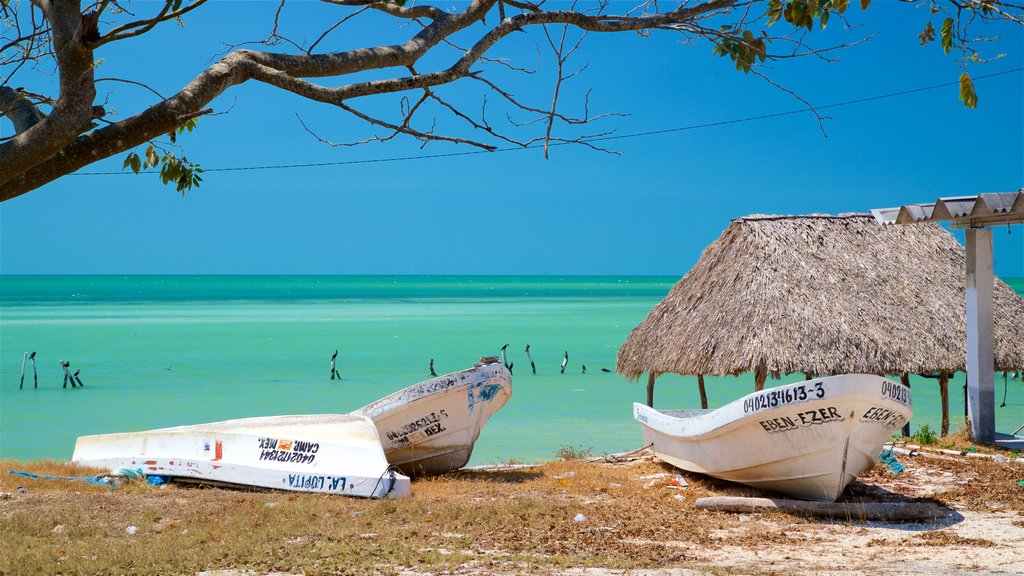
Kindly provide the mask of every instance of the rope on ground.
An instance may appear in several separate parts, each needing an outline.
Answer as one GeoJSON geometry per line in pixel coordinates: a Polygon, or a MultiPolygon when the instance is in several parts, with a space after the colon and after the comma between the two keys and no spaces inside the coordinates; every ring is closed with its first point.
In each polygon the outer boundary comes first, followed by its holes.
{"type": "Polygon", "coordinates": [[[80,477],[61,476],[37,474],[24,471],[13,470],[9,470],[8,474],[34,479],[43,480],[54,480],[77,481],[83,482],[94,485],[115,488],[119,486],[119,479],[111,475],[84,476],[80,477]]]}

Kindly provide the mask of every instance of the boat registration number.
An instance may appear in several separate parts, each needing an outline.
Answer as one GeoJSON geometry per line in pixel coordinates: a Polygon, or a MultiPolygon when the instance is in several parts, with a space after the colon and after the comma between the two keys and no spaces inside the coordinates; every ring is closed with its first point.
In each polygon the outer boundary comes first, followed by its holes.
{"type": "Polygon", "coordinates": [[[813,398],[821,399],[826,395],[822,382],[816,382],[812,384],[801,384],[797,386],[770,390],[748,398],[744,401],[743,408],[745,414],[778,407],[797,402],[801,402],[813,398]]]}

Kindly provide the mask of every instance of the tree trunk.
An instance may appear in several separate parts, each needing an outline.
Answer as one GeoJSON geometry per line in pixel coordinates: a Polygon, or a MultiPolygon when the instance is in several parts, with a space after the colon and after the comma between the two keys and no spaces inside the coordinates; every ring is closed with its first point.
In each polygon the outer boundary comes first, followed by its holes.
{"type": "MultiPolygon", "coordinates": [[[[908,372],[900,375],[902,385],[910,388],[910,381],[908,372]]],[[[909,419],[904,426],[902,431],[903,437],[910,437],[911,431],[910,422],[909,419]]]]}
{"type": "Polygon", "coordinates": [[[647,385],[647,405],[653,408],[654,396],[654,389],[655,381],[657,377],[656,373],[650,372],[647,385]]]}
{"type": "Polygon", "coordinates": [[[940,372],[939,381],[942,414],[941,431],[941,435],[944,436],[948,435],[949,429],[949,409],[948,384],[949,374],[946,372],[940,372]]]}
{"type": "Polygon", "coordinates": [[[704,380],[702,374],[698,374],[697,379],[699,391],[701,402],[701,408],[706,410],[708,407],[705,385],[704,380]]]}

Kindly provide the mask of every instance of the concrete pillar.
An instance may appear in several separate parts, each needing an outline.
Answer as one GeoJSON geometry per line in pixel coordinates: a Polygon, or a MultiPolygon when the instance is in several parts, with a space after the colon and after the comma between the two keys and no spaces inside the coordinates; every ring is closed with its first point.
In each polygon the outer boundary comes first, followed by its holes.
{"type": "Polygon", "coordinates": [[[967,340],[967,405],[973,439],[978,442],[995,442],[994,381],[993,302],[993,250],[991,229],[986,228],[966,230],[966,249],[967,267],[966,290],[967,340]]]}

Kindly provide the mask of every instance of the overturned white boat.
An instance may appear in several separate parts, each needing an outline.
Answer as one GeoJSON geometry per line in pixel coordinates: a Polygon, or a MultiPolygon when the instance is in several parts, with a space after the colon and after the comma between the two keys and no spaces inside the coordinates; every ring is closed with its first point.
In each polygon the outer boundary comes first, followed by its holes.
{"type": "Polygon", "coordinates": [[[474,445],[490,416],[504,406],[511,394],[511,372],[494,357],[486,357],[472,368],[434,378],[398,391],[359,409],[351,413],[369,417],[377,425],[384,451],[390,463],[409,475],[442,474],[464,467],[471,456],[474,445]]]}
{"type": "Polygon", "coordinates": [[[351,415],[297,415],[248,418],[138,432],[82,436],[77,439],[72,461],[81,465],[115,470],[126,469],[148,475],[209,484],[255,487],[292,491],[329,493],[372,498],[405,496],[411,493],[409,477],[394,472],[385,458],[376,428],[369,418],[351,415]]]}
{"type": "Polygon", "coordinates": [[[634,404],[634,416],[641,424],[645,443],[651,444],[656,456],[678,468],[810,500],[834,502],[855,477],[873,466],[885,441],[912,417],[912,406],[910,388],[875,375],[851,374],[816,379],[755,392],[715,410],[681,410],[659,411],[642,404],[634,404]]]}

